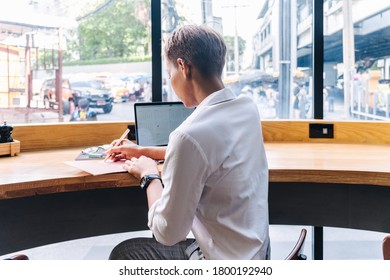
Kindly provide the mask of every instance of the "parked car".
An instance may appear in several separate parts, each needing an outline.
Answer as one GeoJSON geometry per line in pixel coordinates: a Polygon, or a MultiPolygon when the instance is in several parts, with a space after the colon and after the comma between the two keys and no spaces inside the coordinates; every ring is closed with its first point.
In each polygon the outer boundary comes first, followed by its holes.
{"type": "MultiPolygon", "coordinates": [[[[45,108],[53,108],[56,103],[57,103],[56,98],[56,78],[48,78],[43,81],[40,91],[40,96],[44,103],[45,108]]],[[[66,79],[62,79],[62,96],[63,108],[64,114],[70,114],[74,111],[75,107],[77,101],[70,87],[70,82],[66,79]]]]}
{"type": "Polygon", "coordinates": [[[118,78],[110,78],[105,81],[107,83],[108,83],[110,90],[115,102],[125,102],[129,100],[129,89],[126,88],[126,82],[118,78]]]}
{"type": "MultiPolygon", "coordinates": [[[[62,82],[62,97],[64,112],[64,114],[72,114],[78,103],[79,100],[84,98],[89,101],[89,108],[99,108],[103,109],[104,113],[111,113],[113,106],[113,97],[103,81],[88,79],[83,80],[63,79],[62,82]]],[[[56,104],[55,85],[55,78],[49,78],[43,82],[40,94],[46,108],[52,108],[56,104]]]]}
{"type": "Polygon", "coordinates": [[[76,100],[76,107],[79,100],[83,98],[88,99],[90,108],[99,108],[103,109],[104,113],[109,113],[112,111],[114,99],[112,95],[107,87],[103,81],[90,79],[83,80],[70,80],[70,87],[76,100]]]}

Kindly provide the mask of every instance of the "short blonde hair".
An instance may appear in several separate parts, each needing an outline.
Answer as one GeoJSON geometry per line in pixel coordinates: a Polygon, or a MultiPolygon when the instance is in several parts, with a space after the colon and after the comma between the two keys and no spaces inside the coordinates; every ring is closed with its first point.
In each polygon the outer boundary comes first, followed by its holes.
{"type": "Polygon", "coordinates": [[[177,67],[177,59],[181,58],[187,63],[198,69],[202,76],[206,77],[212,75],[217,75],[221,77],[225,63],[227,49],[223,37],[213,29],[204,25],[199,26],[195,25],[187,25],[174,30],[165,45],[165,57],[177,67]]]}

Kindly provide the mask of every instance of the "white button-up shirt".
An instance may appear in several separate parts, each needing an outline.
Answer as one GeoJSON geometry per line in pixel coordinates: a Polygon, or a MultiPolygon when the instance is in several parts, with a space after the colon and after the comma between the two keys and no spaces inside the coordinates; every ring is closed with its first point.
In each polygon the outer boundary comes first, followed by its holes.
{"type": "Polygon", "coordinates": [[[258,109],[250,98],[243,96],[237,97],[230,89],[223,89],[208,96],[196,109],[175,131],[171,133],[162,172],[162,178],[165,186],[161,198],[154,203],[149,210],[149,226],[158,242],[167,245],[172,245],[185,239],[191,230],[197,241],[206,259],[264,259],[269,241],[268,232],[268,168],[264,146],[258,109]]]}

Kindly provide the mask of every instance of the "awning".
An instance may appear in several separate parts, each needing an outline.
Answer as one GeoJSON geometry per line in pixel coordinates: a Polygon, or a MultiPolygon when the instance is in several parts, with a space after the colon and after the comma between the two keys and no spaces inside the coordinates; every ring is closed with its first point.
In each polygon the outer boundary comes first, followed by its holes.
{"type": "MultiPolygon", "coordinates": [[[[21,37],[26,34],[36,32],[42,33],[48,35],[55,32],[60,28],[69,29],[77,27],[77,23],[75,19],[68,18],[38,13],[29,8],[23,7],[24,8],[9,6],[5,6],[0,9],[0,43],[6,44],[7,42],[11,42],[17,38],[21,37]]],[[[21,43],[17,41],[19,45],[21,43]]]]}

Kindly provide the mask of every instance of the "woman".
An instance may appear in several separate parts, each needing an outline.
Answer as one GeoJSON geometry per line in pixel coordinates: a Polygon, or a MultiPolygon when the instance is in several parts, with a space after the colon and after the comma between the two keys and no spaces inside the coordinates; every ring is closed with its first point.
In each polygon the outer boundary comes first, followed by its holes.
{"type": "Polygon", "coordinates": [[[110,255],[110,259],[267,259],[267,250],[269,245],[268,226],[268,168],[263,141],[259,114],[256,106],[252,100],[245,96],[238,97],[230,90],[224,87],[221,76],[225,64],[226,46],[221,35],[208,27],[191,25],[182,27],[174,31],[164,47],[168,74],[173,90],[186,107],[196,107],[195,111],[170,135],[168,147],[142,147],[126,141],[108,151],[113,160],[128,159],[123,167],[133,175],[141,179],[141,186],[146,192],[149,206],[148,225],[153,233],[154,238],[141,238],[127,240],[116,246],[110,255]],[[165,159],[160,179],[156,160],[165,159]],[[190,231],[196,239],[186,239],[190,231]]]}

